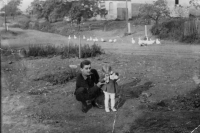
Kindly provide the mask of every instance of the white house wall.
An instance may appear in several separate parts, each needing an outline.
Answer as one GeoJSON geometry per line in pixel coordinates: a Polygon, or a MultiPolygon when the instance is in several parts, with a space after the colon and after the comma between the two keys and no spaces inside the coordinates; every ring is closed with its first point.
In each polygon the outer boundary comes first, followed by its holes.
{"type": "MultiPolygon", "coordinates": [[[[126,1],[109,1],[105,1],[105,7],[107,11],[108,9],[108,15],[105,17],[108,19],[116,19],[117,17],[117,8],[126,8],[126,1]],[[109,12],[109,4],[112,2],[113,4],[113,13],[109,12]]],[[[132,16],[131,7],[131,1],[129,1],[127,0],[128,14],[129,18],[133,17],[132,16]]]]}
{"type": "MultiPolygon", "coordinates": [[[[120,8],[126,8],[126,0],[106,0],[104,1],[105,3],[105,7],[107,11],[108,9],[108,15],[106,15],[106,19],[116,19],[117,17],[117,10],[118,6],[120,8]],[[112,1],[113,5],[113,13],[109,12],[109,5],[112,1]]],[[[133,12],[135,10],[133,9],[132,8],[132,4],[136,3],[139,4],[143,4],[147,3],[151,4],[155,1],[157,0],[127,0],[128,12],[128,16],[130,19],[133,15],[138,14],[133,12]]],[[[172,16],[174,16],[174,12],[173,14],[175,7],[175,0],[166,0],[169,8],[171,11],[172,16]]],[[[184,7],[188,7],[190,6],[189,1],[191,0],[179,0],[179,5],[183,6],[184,7]]],[[[191,9],[187,9],[185,10],[189,10],[191,9]]],[[[185,11],[184,12],[187,14],[185,11]]],[[[136,10],[138,10],[137,8],[136,10]]],[[[175,15],[176,17],[176,14],[175,15]]]]}
{"type": "MultiPolygon", "coordinates": [[[[131,0],[132,3],[154,3],[152,2],[157,0],[131,0]]],[[[189,2],[191,0],[179,0],[179,4],[183,6],[189,6],[190,5],[189,2]]],[[[168,4],[168,5],[171,9],[172,6],[173,8],[175,4],[175,0],[166,0],[168,4]]]]}

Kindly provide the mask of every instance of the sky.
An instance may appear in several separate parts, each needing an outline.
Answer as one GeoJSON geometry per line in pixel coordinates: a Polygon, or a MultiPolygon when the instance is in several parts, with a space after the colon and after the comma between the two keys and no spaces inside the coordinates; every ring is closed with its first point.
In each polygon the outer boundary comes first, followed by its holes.
{"type": "MultiPolygon", "coordinates": [[[[21,3],[20,8],[22,11],[26,11],[27,7],[30,5],[33,0],[22,0],[22,5],[21,3]]],[[[4,5],[4,3],[0,2],[0,10],[4,5]]],[[[2,0],[5,1],[6,1],[6,0],[2,0]]],[[[7,0],[8,1],[10,0],[7,0]]]]}
{"type": "Polygon", "coordinates": [[[30,5],[33,0],[22,0],[22,5],[21,3],[20,8],[22,11],[26,11],[27,7],[30,5]]]}

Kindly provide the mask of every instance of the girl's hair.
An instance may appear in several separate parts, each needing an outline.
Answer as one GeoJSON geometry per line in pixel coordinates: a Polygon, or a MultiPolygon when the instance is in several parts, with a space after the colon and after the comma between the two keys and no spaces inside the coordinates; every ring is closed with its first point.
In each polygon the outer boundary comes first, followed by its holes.
{"type": "Polygon", "coordinates": [[[102,71],[107,74],[111,72],[112,70],[111,66],[107,65],[105,65],[102,67],[102,71]]]}

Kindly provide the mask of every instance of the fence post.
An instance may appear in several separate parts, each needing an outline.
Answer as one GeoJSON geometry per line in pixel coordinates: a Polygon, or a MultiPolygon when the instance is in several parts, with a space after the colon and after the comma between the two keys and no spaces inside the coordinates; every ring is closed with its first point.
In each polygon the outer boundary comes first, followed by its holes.
{"type": "Polygon", "coordinates": [[[70,47],[70,39],[68,39],[68,57],[69,55],[70,49],[69,51],[70,47]]]}
{"type": "Polygon", "coordinates": [[[145,25],[145,33],[146,39],[148,37],[147,32],[147,25],[145,25]]]}
{"type": "Polygon", "coordinates": [[[131,33],[130,24],[129,22],[128,25],[128,33],[131,33]]]}
{"type": "Polygon", "coordinates": [[[79,36],[79,58],[81,58],[81,42],[80,33],[79,36]]]}

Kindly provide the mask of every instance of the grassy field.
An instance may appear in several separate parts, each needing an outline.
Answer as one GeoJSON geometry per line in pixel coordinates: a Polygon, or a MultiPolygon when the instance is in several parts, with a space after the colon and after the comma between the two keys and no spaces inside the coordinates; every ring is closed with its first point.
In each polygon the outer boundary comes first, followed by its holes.
{"type": "MultiPolygon", "coordinates": [[[[199,88],[200,76],[200,47],[196,45],[184,45],[177,42],[165,41],[161,40],[162,45],[154,45],[140,48],[138,44],[131,44],[131,38],[136,38],[144,34],[144,27],[138,26],[134,34],[127,36],[122,36],[124,32],[122,30],[102,31],[89,31],[81,32],[81,35],[89,36],[103,37],[107,40],[111,38],[117,38],[117,43],[97,42],[107,53],[92,58],[88,58],[92,63],[92,67],[97,69],[100,74],[102,65],[109,64],[120,74],[120,80],[121,98],[117,98],[118,113],[106,113],[103,109],[93,108],[85,114],[81,112],[81,104],[75,98],[73,94],[75,86],[75,78],[71,78],[65,82],[60,82],[60,79],[67,78],[67,74],[70,70],[69,65],[79,65],[83,59],[75,58],[69,58],[63,59],[59,56],[44,58],[22,58],[15,52],[8,56],[1,56],[2,106],[2,133],[20,133],[24,132],[33,133],[42,133],[46,132],[51,133],[110,133],[114,130],[115,133],[192,133],[198,133],[200,129],[194,129],[200,125],[200,93],[199,88]],[[54,77],[56,83],[46,79],[54,77]],[[115,127],[112,126],[115,120],[115,127]]],[[[24,30],[17,28],[11,28],[10,32],[2,34],[2,45],[12,49],[24,47],[29,47],[30,44],[45,44],[68,45],[68,38],[64,36],[48,33],[31,30],[24,30]]],[[[81,44],[87,44],[91,45],[95,42],[88,42],[81,39],[81,44]]],[[[71,43],[78,44],[78,40],[72,39],[71,43]]]]}

